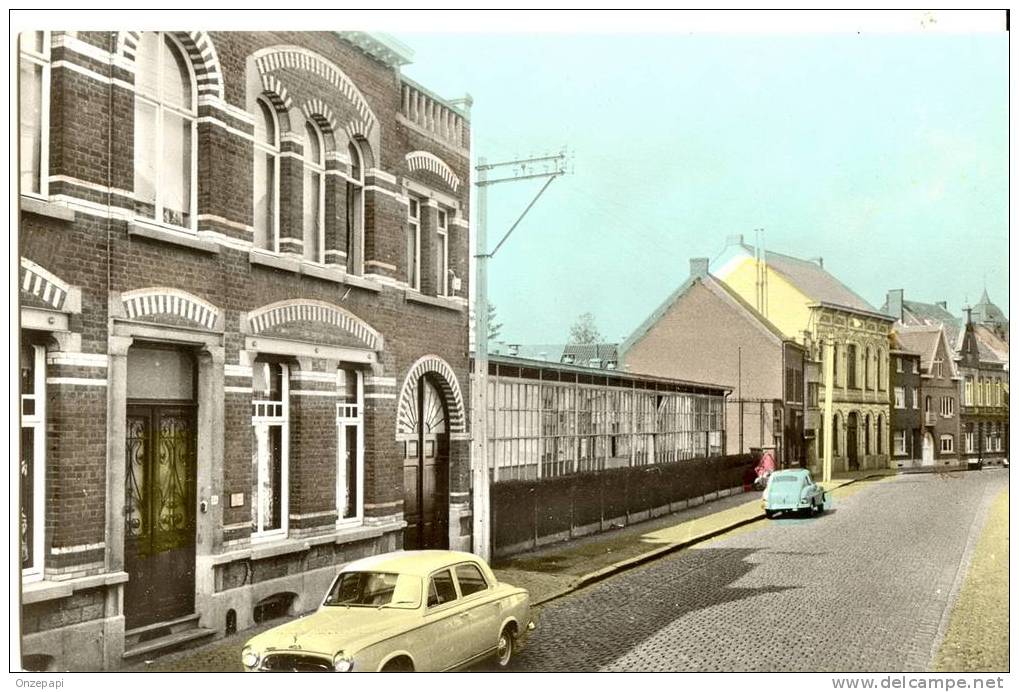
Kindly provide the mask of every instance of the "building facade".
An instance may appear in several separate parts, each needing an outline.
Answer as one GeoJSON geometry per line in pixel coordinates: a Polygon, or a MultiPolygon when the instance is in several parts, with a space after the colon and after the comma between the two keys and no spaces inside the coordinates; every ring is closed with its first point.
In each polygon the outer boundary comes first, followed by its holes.
{"type": "Polygon", "coordinates": [[[21,607],[23,665],[31,669],[109,669],[176,636],[175,642],[242,629],[265,616],[313,609],[337,566],[358,557],[403,547],[470,548],[468,436],[464,402],[468,380],[468,248],[469,125],[466,113],[399,74],[410,53],[400,45],[365,34],[321,32],[53,32],[23,34],[20,41],[21,607]]]}
{"type": "Polygon", "coordinates": [[[920,367],[920,354],[904,349],[892,333],[893,343],[890,353],[890,389],[892,393],[891,410],[891,446],[890,451],[891,461],[895,468],[918,466],[922,464],[923,426],[923,413],[921,408],[923,399],[922,382],[920,367]]]}
{"type": "Polygon", "coordinates": [[[807,376],[804,432],[807,466],[819,471],[824,457],[824,412],[825,392],[829,384],[824,378],[826,353],[830,344],[833,357],[833,380],[830,384],[832,402],[832,468],[835,472],[888,467],[889,461],[889,435],[890,393],[888,389],[889,336],[892,320],[876,310],[825,269],[822,259],[805,260],[747,245],[739,235],[713,263],[713,274],[751,305],[783,334],[803,347],[807,376]]]}
{"type": "Polygon", "coordinates": [[[727,454],[743,454],[755,449],[774,448],[781,464],[794,467],[804,461],[803,429],[804,409],[804,349],[787,337],[741,297],[709,273],[707,258],[691,259],[690,276],[633,333],[619,348],[624,371],[687,380],[699,379],[723,383],[732,389],[726,403],[727,454]]]}
{"type": "Polygon", "coordinates": [[[921,465],[956,465],[959,460],[960,417],[961,413],[959,397],[961,378],[958,373],[954,359],[943,329],[939,327],[907,326],[895,325],[895,338],[906,349],[920,354],[920,366],[923,426],[921,445],[921,465]]]}
{"type": "Polygon", "coordinates": [[[993,351],[983,345],[977,335],[977,326],[970,320],[965,327],[959,355],[958,366],[962,384],[961,411],[961,438],[960,459],[968,463],[985,464],[1001,464],[1008,456],[1009,418],[1008,375],[1005,363],[1001,362],[993,351]]]}

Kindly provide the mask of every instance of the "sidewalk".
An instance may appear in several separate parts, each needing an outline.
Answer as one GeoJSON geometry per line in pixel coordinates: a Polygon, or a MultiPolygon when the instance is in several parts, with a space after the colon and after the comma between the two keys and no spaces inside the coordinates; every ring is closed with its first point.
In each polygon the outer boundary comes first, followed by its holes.
{"type": "MultiPolygon", "coordinates": [[[[709,502],[687,510],[619,529],[556,544],[494,561],[493,567],[498,580],[528,589],[534,606],[559,597],[611,575],[668,553],[707,539],[735,528],[764,519],[760,491],[751,491],[709,502]]],[[[827,490],[833,491],[863,480],[877,480],[897,474],[896,470],[878,469],[844,474],[824,485],[827,490]]]]}

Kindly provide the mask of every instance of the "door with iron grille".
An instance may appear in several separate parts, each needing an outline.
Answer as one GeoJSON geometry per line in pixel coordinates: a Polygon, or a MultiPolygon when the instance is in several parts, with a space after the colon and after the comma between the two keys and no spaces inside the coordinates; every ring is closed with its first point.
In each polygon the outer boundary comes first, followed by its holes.
{"type": "Polygon", "coordinates": [[[126,433],[125,568],[129,575],[124,596],[125,627],[130,629],[194,613],[196,442],[195,408],[193,404],[132,403],[128,405],[126,433]]]}
{"type": "Polygon", "coordinates": [[[424,376],[418,381],[414,399],[416,403],[414,426],[416,438],[404,442],[404,516],[407,523],[404,534],[404,549],[444,549],[448,547],[448,487],[449,447],[446,414],[441,392],[424,376]]]}

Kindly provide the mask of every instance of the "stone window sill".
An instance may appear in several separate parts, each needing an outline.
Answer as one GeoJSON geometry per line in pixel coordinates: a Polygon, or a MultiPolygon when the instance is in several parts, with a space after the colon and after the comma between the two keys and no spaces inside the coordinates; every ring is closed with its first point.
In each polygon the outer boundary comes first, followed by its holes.
{"type": "Polygon", "coordinates": [[[19,207],[20,211],[63,221],[74,221],[76,217],[76,212],[68,207],[48,201],[23,195],[21,195],[19,201],[19,207]]]}
{"type": "Polygon", "coordinates": [[[253,250],[249,252],[249,263],[265,266],[313,277],[378,293],[382,291],[382,286],[377,282],[359,276],[351,275],[340,269],[325,265],[309,263],[295,257],[253,250]]]}
{"type": "Polygon", "coordinates": [[[220,250],[217,244],[188,233],[177,231],[137,222],[128,223],[128,236],[141,237],[177,245],[212,254],[218,254],[220,250]]]}
{"type": "Polygon", "coordinates": [[[407,288],[405,291],[405,301],[412,302],[431,306],[458,312],[463,312],[463,306],[459,303],[445,297],[433,296],[429,296],[407,288]]]}
{"type": "Polygon", "coordinates": [[[127,572],[112,572],[62,581],[55,581],[43,580],[24,585],[22,591],[22,603],[26,604],[42,602],[69,597],[76,591],[126,582],[128,578],[127,572]]]}

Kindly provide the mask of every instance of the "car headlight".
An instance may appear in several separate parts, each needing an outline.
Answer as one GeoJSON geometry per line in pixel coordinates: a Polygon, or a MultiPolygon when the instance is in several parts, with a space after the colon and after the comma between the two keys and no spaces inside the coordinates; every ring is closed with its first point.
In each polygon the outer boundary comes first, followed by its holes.
{"type": "Polygon", "coordinates": [[[252,669],[257,667],[260,661],[260,654],[250,647],[246,646],[242,651],[241,657],[242,663],[246,668],[250,668],[252,669]]]}
{"type": "Polygon", "coordinates": [[[337,672],[348,672],[352,670],[354,665],[353,660],[345,656],[342,651],[334,655],[332,662],[334,670],[337,672]]]}

